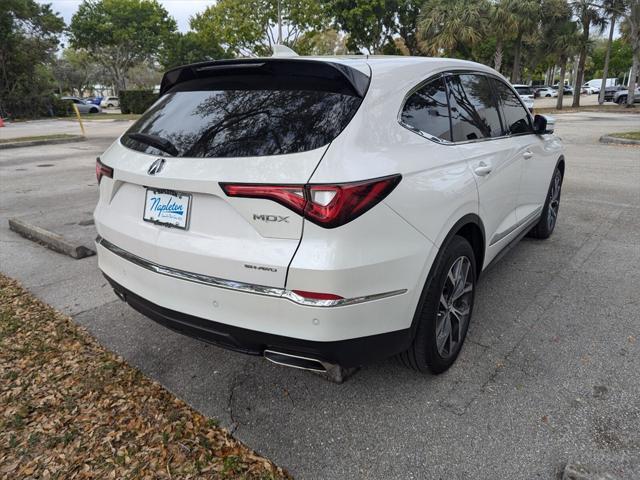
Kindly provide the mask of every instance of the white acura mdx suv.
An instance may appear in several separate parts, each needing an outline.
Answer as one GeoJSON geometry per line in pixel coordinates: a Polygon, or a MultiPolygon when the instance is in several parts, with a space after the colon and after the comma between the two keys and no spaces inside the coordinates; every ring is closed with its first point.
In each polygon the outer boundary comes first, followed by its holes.
{"type": "Polygon", "coordinates": [[[472,313],[479,272],[526,234],[544,239],[554,232],[566,162],[550,118],[531,117],[514,88],[494,70],[476,63],[435,57],[348,57],[224,60],[180,67],[165,73],[157,102],[96,161],[100,196],[95,212],[99,266],[119,297],[133,308],[161,324],[204,341],[294,367],[323,371],[337,366],[353,367],[393,355],[418,371],[444,372],[455,360],[464,342],[472,313]]]}

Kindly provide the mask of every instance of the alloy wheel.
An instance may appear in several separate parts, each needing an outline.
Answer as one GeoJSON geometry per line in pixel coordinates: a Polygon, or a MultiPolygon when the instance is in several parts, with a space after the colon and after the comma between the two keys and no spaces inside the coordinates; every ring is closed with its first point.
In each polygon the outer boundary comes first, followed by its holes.
{"type": "Polygon", "coordinates": [[[464,333],[470,317],[474,286],[470,259],[464,255],[455,260],[449,270],[440,296],[436,324],[436,343],[439,355],[445,360],[456,353],[464,337],[464,333]]]}
{"type": "Polygon", "coordinates": [[[559,208],[561,188],[561,175],[557,171],[554,177],[553,185],[550,194],[550,198],[548,210],[547,222],[548,230],[551,231],[554,227],[557,219],[559,208]]]}

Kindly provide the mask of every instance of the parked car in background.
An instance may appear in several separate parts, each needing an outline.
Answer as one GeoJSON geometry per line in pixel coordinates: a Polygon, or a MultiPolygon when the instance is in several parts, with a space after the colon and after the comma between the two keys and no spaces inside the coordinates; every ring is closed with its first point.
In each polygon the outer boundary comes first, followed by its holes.
{"type": "Polygon", "coordinates": [[[531,113],[533,111],[534,99],[534,90],[532,86],[520,84],[515,84],[517,85],[512,85],[518,94],[525,105],[531,113]]]}
{"type": "Polygon", "coordinates": [[[78,97],[67,96],[65,97],[61,97],[61,100],[67,100],[73,102],[77,106],[79,113],[100,113],[101,111],[100,106],[88,102],[78,97]]]}
{"type": "Polygon", "coordinates": [[[106,108],[112,108],[119,107],[119,101],[118,97],[113,96],[104,97],[101,103],[101,107],[106,108]]]}
{"type": "Polygon", "coordinates": [[[541,98],[545,98],[556,97],[558,96],[558,91],[549,86],[545,86],[540,88],[536,89],[537,96],[541,98]]]}
{"type": "MultiPolygon", "coordinates": [[[[622,89],[615,92],[613,96],[613,102],[614,102],[620,105],[623,105],[627,103],[628,95],[628,89],[622,89]]],[[[635,89],[634,99],[634,103],[640,103],[640,87],[635,89]]]]}
{"type": "Polygon", "coordinates": [[[608,102],[612,102],[614,101],[614,97],[616,93],[622,90],[625,90],[625,88],[619,85],[615,85],[613,86],[609,86],[605,88],[604,99],[604,101],[608,102]]]}
{"type": "Polygon", "coordinates": [[[359,58],[324,57],[268,58],[223,60],[181,67],[165,73],[158,101],[96,160],[100,197],[94,213],[98,264],[119,297],[135,309],[167,327],[235,351],[262,356],[275,363],[316,371],[334,371],[335,366],[353,367],[396,354],[404,364],[416,370],[440,373],[452,366],[464,342],[471,319],[479,274],[525,234],[543,240],[553,233],[558,214],[565,163],[561,140],[553,134],[553,119],[539,115],[532,118],[520,96],[498,72],[484,65],[455,59],[412,57],[359,58]]]}
{"type": "Polygon", "coordinates": [[[90,97],[84,98],[85,102],[93,104],[99,106],[103,97],[93,97],[94,96],[90,97]]]}
{"type": "MultiPolygon", "coordinates": [[[[573,95],[573,88],[567,85],[566,84],[563,88],[563,95],[567,96],[568,95],[573,95]]],[[[559,87],[560,86],[556,85],[552,87],[557,92],[559,92],[559,87]]]]}
{"type": "Polygon", "coordinates": [[[588,94],[586,95],[596,94],[600,92],[600,88],[596,86],[591,86],[587,84],[584,84],[581,89],[581,94],[588,94]]]}

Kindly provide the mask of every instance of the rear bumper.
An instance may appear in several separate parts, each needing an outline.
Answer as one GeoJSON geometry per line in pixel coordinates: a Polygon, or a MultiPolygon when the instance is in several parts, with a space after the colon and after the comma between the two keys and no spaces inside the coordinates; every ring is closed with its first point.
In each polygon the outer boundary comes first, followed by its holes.
{"type": "Polygon", "coordinates": [[[137,311],[160,324],[170,329],[191,337],[231,350],[247,354],[263,356],[265,350],[273,350],[290,354],[313,358],[325,363],[336,364],[346,367],[354,367],[391,356],[407,348],[411,339],[410,329],[396,331],[375,335],[344,340],[323,342],[306,340],[256,331],[217,322],[168,309],[153,303],[135,294],[105,275],[117,295],[137,311]]]}
{"type": "Polygon", "coordinates": [[[412,292],[399,291],[390,296],[375,295],[350,300],[367,299],[361,303],[341,304],[330,306],[311,306],[298,303],[295,298],[289,298],[272,288],[262,291],[245,292],[244,284],[228,285],[218,283],[218,279],[180,271],[166,271],[166,267],[146,262],[139,257],[128,256],[108,242],[100,240],[96,243],[99,267],[118,295],[139,312],[163,325],[187,335],[230,349],[254,355],[263,355],[266,349],[316,359],[325,363],[352,367],[390,356],[407,348],[411,340],[411,322],[415,306],[412,292]]]}

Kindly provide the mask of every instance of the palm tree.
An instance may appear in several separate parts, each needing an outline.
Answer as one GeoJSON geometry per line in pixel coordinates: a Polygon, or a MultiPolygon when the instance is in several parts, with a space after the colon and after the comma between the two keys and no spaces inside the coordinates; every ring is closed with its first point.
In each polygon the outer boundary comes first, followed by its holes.
{"type": "Polygon", "coordinates": [[[625,8],[624,0],[605,0],[603,6],[605,13],[605,17],[609,17],[610,28],[604,62],[602,82],[599,94],[598,102],[601,106],[604,102],[604,97],[606,84],[606,80],[608,76],[608,70],[610,58],[611,48],[616,21],[619,15],[618,11],[625,8]]]}
{"type": "Polygon", "coordinates": [[[427,0],[423,6],[418,23],[419,34],[422,41],[422,48],[427,54],[437,56],[443,53],[448,56],[470,56],[469,47],[474,45],[480,41],[484,35],[486,15],[489,10],[488,0],[427,0]]]}
{"type": "Polygon", "coordinates": [[[497,0],[492,6],[490,16],[490,23],[496,37],[496,45],[494,55],[494,69],[500,72],[502,64],[504,43],[514,37],[517,30],[518,20],[510,6],[511,0],[497,0]]]}
{"type": "Polygon", "coordinates": [[[577,26],[572,17],[572,11],[566,0],[544,0],[543,7],[544,16],[542,20],[541,31],[541,36],[542,42],[541,49],[548,52],[554,59],[556,63],[560,68],[560,74],[558,96],[556,109],[562,109],[563,103],[563,89],[566,72],[567,63],[570,57],[575,54],[578,39],[577,34],[577,26]]]}
{"type": "Polygon", "coordinates": [[[598,26],[601,33],[605,24],[605,22],[600,5],[596,4],[589,0],[576,0],[571,2],[573,10],[578,19],[582,29],[580,37],[578,66],[575,78],[574,93],[572,107],[579,107],[580,103],[580,91],[583,83],[583,79],[589,41],[590,29],[591,25],[598,26]]]}
{"type": "Polygon", "coordinates": [[[640,0],[626,0],[624,9],[619,11],[620,16],[624,17],[624,21],[622,26],[623,36],[627,38],[631,45],[633,54],[632,66],[628,85],[627,108],[634,108],[635,94],[635,89],[637,84],[636,79],[640,71],[640,0]]]}
{"type": "Polygon", "coordinates": [[[521,51],[524,38],[531,35],[537,30],[539,23],[541,7],[540,0],[507,0],[506,5],[509,10],[514,16],[516,20],[515,37],[514,58],[511,79],[512,83],[520,83],[521,58],[521,51]]]}

